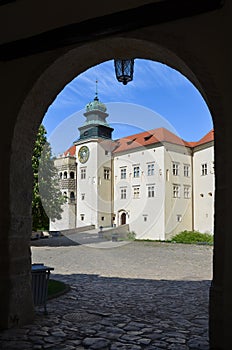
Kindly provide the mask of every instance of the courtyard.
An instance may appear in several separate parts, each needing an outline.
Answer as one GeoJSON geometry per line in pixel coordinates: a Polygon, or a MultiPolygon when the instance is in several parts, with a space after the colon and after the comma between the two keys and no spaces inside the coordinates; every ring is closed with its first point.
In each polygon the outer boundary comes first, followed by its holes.
{"type": "Polygon", "coordinates": [[[55,237],[32,242],[32,263],[43,263],[54,268],[50,277],[67,283],[70,287],[70,291],[60,297],[49,300],[47,304],[48,315],[44,315],[42,306],[36,308],[35,323],[19,329],[7,330],[0,333],[0,349],[50,349],[55,350],[94,349],[109,350],[126,349],[137,350],[141,349],[154,350],[170,349],[175,350],[185,350],[194,349],[208,350],[208,310],[209,290],[212,277],[212,265],[213,247],[204,245],[190,245],[155,242],[129,242],[125,244],[118,242],[110,242],[105,246],[97,243],[91,244],[80,244],[66,237],[55,237]]]}

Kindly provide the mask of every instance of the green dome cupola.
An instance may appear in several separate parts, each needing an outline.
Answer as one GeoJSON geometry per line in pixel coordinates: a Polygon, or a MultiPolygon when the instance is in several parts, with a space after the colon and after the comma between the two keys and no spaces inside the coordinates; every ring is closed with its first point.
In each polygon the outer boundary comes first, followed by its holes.
{"type": "Polygon", "coordinates": [[[107,109],[105,105],[100,101],[99,100],[96,92],[96,95],[93,101],[88,103],[86,106],[86,112],[88,112],[97,110],[99,111],[106,112],[107,109]]]}
{"type": "Polygon", "coordinates": [[[86,120],[83,125],[83,126],[79,128],[80,134],[80,139],[94,137],[111,138],[111,135],[113,130],[109,125],[106,120],[107,116],[108,118],[108,113],[106,113],[107,109],[105,105],[98,99],[97,84],[98,83],[96,80],[96,88],[95,97],[93,101],[89,102],[86,106],[86,110],[84,114],[83,114],[86,118],[86,120]]]}

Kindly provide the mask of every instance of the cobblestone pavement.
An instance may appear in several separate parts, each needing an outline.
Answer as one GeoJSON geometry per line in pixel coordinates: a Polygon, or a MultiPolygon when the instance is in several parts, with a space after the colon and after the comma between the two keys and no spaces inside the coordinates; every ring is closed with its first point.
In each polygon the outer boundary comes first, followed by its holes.
{"type": "Polygon", "coordinates": [[[50,278],[58,279],[67,283],[70,287],[70,291],[60,297],[49,300],[47,304],[48,315],[44,315],[42,307],[37,307],[35,323],[18,329],[7,330],[0,333],[0,349],[14,350],[39,349],[65,350],[84,349],[117,350],[137,350],[141,349],[154,350],[168,349],[173,350],[208,350],[208,303],[209,289],[212,276],[212,256],[213,248],[209,246],[186,245],[161,243],[135,242],[121,246],[116,243],[107,249],[79,245],[66,238],[61,237],[36,242],[32,248],[32,262],[42,262],[46,265],[54,267],[50,278]]]}

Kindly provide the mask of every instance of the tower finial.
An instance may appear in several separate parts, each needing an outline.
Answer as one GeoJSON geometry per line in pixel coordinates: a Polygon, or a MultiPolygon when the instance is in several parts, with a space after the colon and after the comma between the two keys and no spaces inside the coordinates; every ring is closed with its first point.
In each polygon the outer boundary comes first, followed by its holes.
{"type": "Polygon", "coordinates": [[[98,81],[96,78],[96,89],[95,96],[94,100],[98,100],[96,101],[100,100],[98,98],[98,81]]]}

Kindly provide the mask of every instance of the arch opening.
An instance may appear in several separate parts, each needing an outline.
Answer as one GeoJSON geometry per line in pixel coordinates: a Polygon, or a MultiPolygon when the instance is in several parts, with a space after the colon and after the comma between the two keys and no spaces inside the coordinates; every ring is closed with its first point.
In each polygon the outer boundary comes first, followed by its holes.
{"type": "MultiPolygon", "coordinates": [[[[28,180],[31,184],[30,157],[37,128],[43,118],[45,112],[51,102],[66,83],[85,70],[90,67],[103,62],[119,55],[118,47],[119,39],[112,40],[100,41],[96,43],[72,50],[62,57],[57,60],[54,64],[49,67],[35,84],[23,105],[18,117],[13,140],[12,147],[13,151],[11,161],[12,174],[19,173],[19,181],[16,185],[11,179],[11,193],[15,194],[14,199],[12,196],[12,208],[14,208],[15,215],[21,215],[18,210],[17,205],[20,196],[19,189],[19,183],[22,178],[22,171],[25,180],[25,173],[28,180]],[[33,130],[33,134],[27,144],[23,143],[18,147],[19,134],[23,136],[25,124],[33,130]],[[16,158],[19,160],[24,156],[27,161],[23,169],[18,166],[20,162],[15,162],[16,158]],[[90,48],[97,50],[98,54],[93,57],[88,55],[90,48]],[[36,116],[33,122],[28,117],[28,111],[32,112],[36,116]],[[33,100],[36,95],[38,100],[42,102],[35,106],[33,100]],[[58,81],[50,77],[61,76],[58,81]],[[49,91],[49,96],[43,92],[46,90],[49,91]],[[44,86],[48,86],[48,89],[44,89],[44,86]],[[59,74],[63,69],[63,74],[59,74]],[[68,64],[72,61],[72,65],[68,64]]],[[[200,82],[193,73],[182,60],[168,50],[149,42],[141,41],[143,40],[128,39],[126,47],[120,49],[133,57],[149,59],[162,62],[182,72],[198,89],[207,101],[205,90],[202,87],[203,80],[200,82]]],[[[22,205],[21,212],[29,212],[31,204],[29,200],[22,205]]],[[[30,225],[29,223],[26,230],[30,230],[30,225]]],[[[25,189],[25,182],[22,187],[25,189]]]]}

